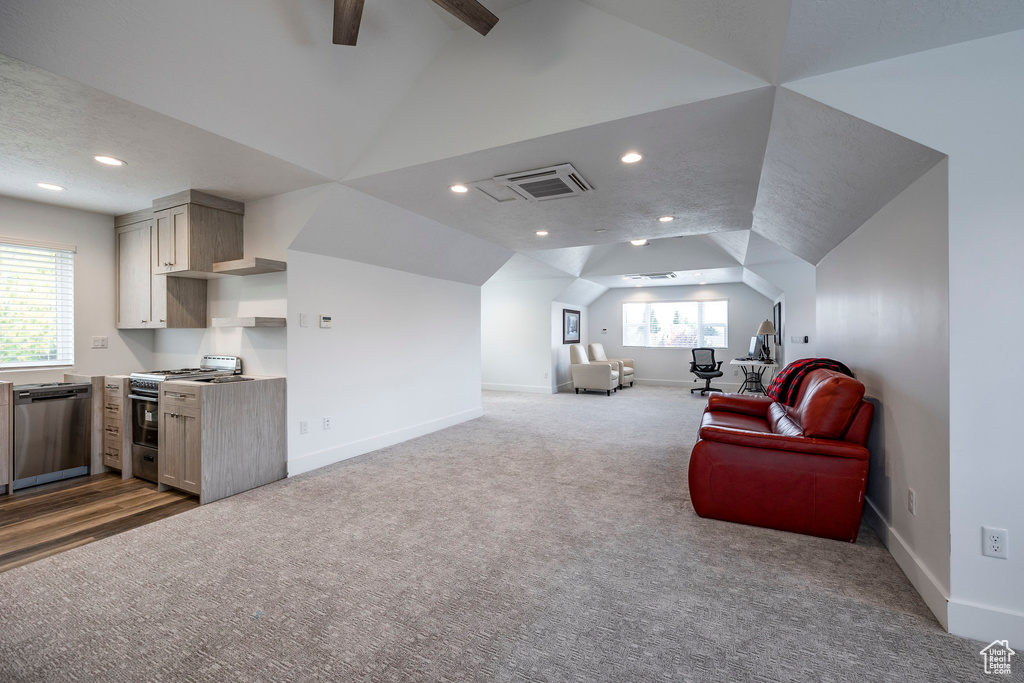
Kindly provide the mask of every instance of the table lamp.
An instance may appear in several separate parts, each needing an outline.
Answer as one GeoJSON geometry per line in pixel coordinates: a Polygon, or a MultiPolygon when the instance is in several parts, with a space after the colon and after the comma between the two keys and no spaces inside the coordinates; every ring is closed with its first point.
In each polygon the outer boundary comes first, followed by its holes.
{"type": "Polygon", "coordinates": [[[760,325],[756,333],[758,336],[762,336],[763,342],[761,346],[760,357],[761,361],[767,363],[772,362],[769,342],[771,336],[775,335],[776,331],[772,322],[766,319],[760,325]]]}

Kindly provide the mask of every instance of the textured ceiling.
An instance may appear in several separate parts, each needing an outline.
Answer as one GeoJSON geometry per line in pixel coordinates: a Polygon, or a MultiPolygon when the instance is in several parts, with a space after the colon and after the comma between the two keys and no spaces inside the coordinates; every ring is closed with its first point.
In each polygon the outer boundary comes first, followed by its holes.
{"type": "Polygon", "coordinates": [[[814,265],[886,204],[945,156],[941,153],[862,120],[780,87],[775,99],[775,108],[753,222],[753,231],[814,265]]]}
{"type": "Polygon", "coordinates": [[[588,4],[655,33],[689,46],[771,83],[775,83],[789,15],[791,0],[653,0],[582,0],[588,4]]]}
{"type": "Polygon", "coordinates": [[[781,82],[794,80],[1024,28],[1024,2],[1020,0],[855,0],[793,0],[780,71],[781,82]]]}
{"type": "Polygon", "coordinates": [[[116,215],[147,207],[156,198],[191,188],[244,202],[326,182],[325,177],[211,133],[7,57],[0,55],[0,190],[0,194],[116,215]],[[98,154],[117,155],[129,164],[116,169],[98,164],[92,157],[98,154]],[[49,182],[67,188],[59,194],[37,188],[36,182],[49,182]]]}
{"type": "Polygon", "coordinates": [[[350,186],[414,212],[518,251],[625,242],[629,240],[749,228],[771,118],[772,88],[768,87],[583,128],[492,149],[348,181],[350,186]],[[585,196],[541,202],[516,201],[498,204],[478,190],[459,196],[447,190],[452,183],[473,181],[566,162],[571,163],[595,189],[585,196]],[[624,165],[619,158],[629,150],[638,150],[645,155],[641,163],[624,165]],[[663,214],[677,217],[671,224],[656,221],[663,214]],[[540,228],[551,233],[542,239],[533,233],[540,228]]]}

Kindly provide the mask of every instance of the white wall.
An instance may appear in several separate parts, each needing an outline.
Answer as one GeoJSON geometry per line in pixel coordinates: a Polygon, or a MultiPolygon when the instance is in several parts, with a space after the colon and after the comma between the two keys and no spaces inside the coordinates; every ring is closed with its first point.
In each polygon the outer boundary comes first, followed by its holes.
{"type": "Polygon", "coordinates": [[[290,325],[287,331],[289,474],[294,475],[481,416],[481,366],[480,287],[427,277],[331,257],[289,250],[288,318],[295,322],[300,312],[311,315],[308,329],[290,325]],[[315,322],[320,313],[334,316],[332,329],[320,329],[315,322]],[[334,421],[331,431],[321,429],[323,416],[331,416],[334,421]],[[309,421],[309,434],[299,435],[299,420],[309,421]]]}
{"type": "Polygon", "coordinates": [[[751,270],[783,291],[782,295],[772,302],[782,301],[782,322],[783,342],[777,356],[783,365],[804,358],[818,357],[816,328],[815,267],[805,262],[778,264],[763,264],[746,266],[751,270]],[[792,336],[808,337],[809,341],[805,343],[791,341],[792,336]]]}
{"type": "Polygon", "coordinates": [[[0,372],[0,379],[21,384],[55,381],[61,381],[65,372],[94,375],[126,373],[153,366],[153,332],[148,330],[130,330],[118,331],[115,327],[115,243],[112,217],[83,211],[0,197],[0,240],[7,237],[49,241],[76,246],[74,273],[75,293],[75,367],[49,370],[21,370],[0,372]],[[91,336],[108,336],[108,349],[91,349],[91,336]]]}
{"type": "MultiPolygon", "coordinates": [[[[567,277],[543,280],[487,282],[481,289],[482,369],[483,388],[489,390],[551,393],[553,385],[553,336],[552,301],[573,279],[567,277]]],[[[558,321],[559,345],[561,345],[561,317],[558,321]]]]}
{"type": "Polygon", "coordinates": [[[1019,223],[1024,211],[1024,166],[1020,159],[1024,144],[1024,95],[1019,64],[1024,63],[1024,32],[1018,31],[804,80],[787,87],[949,154],[950,440],[950,522],[951,544],[949,630],[986,641],[1001,638],[1024,643],[1024,552],[1019,551],[1024,534],[1024,502],[1019,485],[1024,479],[1024,458],[1020,458],[1020,386],[1024,385],[1024,364],[1005,360],[1018,356],[1024,327],[1019,300],[1024,287],[1024,269],[1020,265],[1024,236],[1019,223]],[[1012,547],[1008,561],[981,555],[981,526],[1008,528],[1012,547]],[[984,368],[999,367],[999,372],[979,372],[979,363],[984,368]],[[984,326],[983,343],[979,343],[979,326],[984,326]]]}
{"type": "Polygon", "coordinates": [[[817,268],[818,348],[825,356],[843,360],[866,386],[866,396],[876,404],[865,515],[942,624],[946,624],[946,603],[949,593],[949,420],[948,379],[943,371],[949,364],[947,161],[943,161],[881,210],[821,261],[817,268]],[[916,516],[907,511],[908,488],[916,491],[916,516]]]}
{"type": "Polygon", "coordinates": [[[722,360],[725,376],[711,384],[729,390],[738,390],[742,380],[742,374],[738,368],[729,368],[729,361],[737,357],[746,356],[750,340],[763,320],[772,317],[772,302],[746,285],[735,283],[700,286],[681,286],[611,289],[590,305],[588,329],[590,342],[602,342],[608,357],[634,358],[636,380],[642,383],[693,386],[694,377],[689,371],[692,355],[690,349],[652,349],[622,346],[622,303],[629,301],[665,301],[729,299],[729,348],[716,350],[716,360],[722,360]]]}

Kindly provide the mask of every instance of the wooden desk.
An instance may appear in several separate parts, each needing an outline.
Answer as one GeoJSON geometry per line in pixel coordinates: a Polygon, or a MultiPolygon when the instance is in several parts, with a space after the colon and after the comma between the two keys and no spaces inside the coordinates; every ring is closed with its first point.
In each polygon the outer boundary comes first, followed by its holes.
{"type": "Polygon", "coordinates": [[[765,394],[766,390],[762,380],[765,372],[771,368],[773,377],[778,364],[774,362],[768,363],[755,360],[746,360],[734,359],[729,364],[733,366],[738,366],[744,371],[744,381],[738,393],[751,392],[765,394]]]}

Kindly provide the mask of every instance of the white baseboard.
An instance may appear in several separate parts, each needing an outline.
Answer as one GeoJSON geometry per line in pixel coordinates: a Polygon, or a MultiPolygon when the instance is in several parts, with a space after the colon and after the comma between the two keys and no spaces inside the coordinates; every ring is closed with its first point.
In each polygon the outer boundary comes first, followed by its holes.
{"type": "Polygon", "coordinates": [[[920,560],[896,530],[888,524],[870,498],[865,498],[864,513],[865,521],[871,526],[921,597],[943,627],[949,631],[949,597],[941,584],[931,572],[920,560]]]}
{"type": "Polygon", "coordinates": [[[569,381],[565,382],[558,385],[556,393],[564,391],[568,392],[574,389],[573,381],[569,381]]]}
{"type": "Polygon", "coordinates": [[[486,391],[506,391],[526,393],[537,393],[548,394],[555,393],[550,386],[530,385],[514,385],[500,384],[484,383],[481,388],[486,391]]]}
{"type": "MultiPolygon", "coordinates": [[[[997,640],[1008,640],[1013,644],[1024,643],[1024,614],[999,609],[991,606],[980,605],[954,600],[949,601],[949,631],[953,634],[978,640],[987,643],[997,640]]],[[[1013,665],[1014,670],[1021,666],[1018,662],[1014,660],[1013,665]]]]}
{"type": "Polygon", "coordinates": [[[483,408],[475,408],[470,410],[404,428],[302,456],[288,461],[288,477],[304,473],[360,455],[393,445],[483,416],[483,408]]]}
{"type": "MultiPolygon", "coordinates": [[[[696,383],[691,380],[659,379],[650,378],[635,378],[634,383],[653,386],[670,386],[686,388],[702,387],[704,385],[703,381],[696,383]]],[[[739,382],[725,382],[714,380],[711,385],[732,392],[738,392],[743,383],[739,382]]]]}

